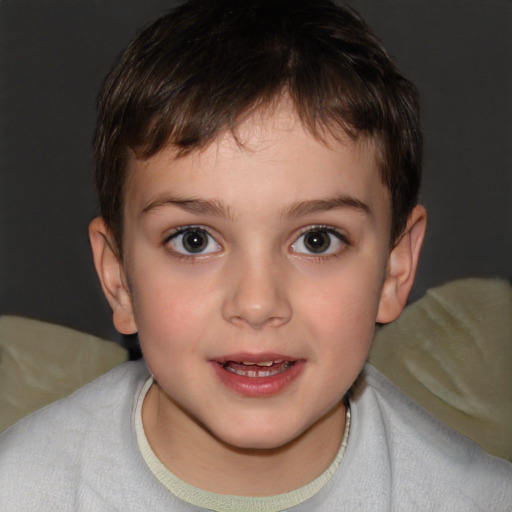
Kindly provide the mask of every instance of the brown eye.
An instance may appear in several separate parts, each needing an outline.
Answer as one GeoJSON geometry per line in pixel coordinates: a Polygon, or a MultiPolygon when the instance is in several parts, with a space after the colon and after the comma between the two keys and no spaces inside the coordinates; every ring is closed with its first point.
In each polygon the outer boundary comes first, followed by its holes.
{"type": "Polygon", "coordinates": [[[326,231],[321,230],[317,231],[313,231],[309,232],[304,235],[304,246],[311,252],[316,254],[325,252],[329,248],[331,244],[330,235],[326,231]]]}
{"type": "Polygon", "coordinates": [[[208,243],[208,235],[202,230],[193,230],[195,231],[190,231],[183,234],[182,244],[186,251],[192,253],[200,253],[207,247],[208,243]]]}
{"type": "Polygon", "coordinates": [[[292,252],[309,255],[319,255],[326,256],[340,252],[348,243],[344,235],[333,228],[325,227],[313,227],[298,237],[291,247],[292,252]]]}
{"type": "Polygon", "coordinates": [[[211,235],[204,229],[196,227],[185,227],[172,234],[168,241],[168,243],[173,250],[181,254],[188,255],[198,255],[216,252],[220,251],[220,247],[211,235]]]}

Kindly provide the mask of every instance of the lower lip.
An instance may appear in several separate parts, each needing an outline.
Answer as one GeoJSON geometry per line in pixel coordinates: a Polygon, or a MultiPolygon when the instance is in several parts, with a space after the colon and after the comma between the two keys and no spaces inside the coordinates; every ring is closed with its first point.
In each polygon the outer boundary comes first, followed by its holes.
{"type": "Polygon", "coordinates": [[[261,377],[249,377],[236,374],[225,369],[218,363],[212,362],[213,367],[221,382],[230,389],[241,395],[249,397],[262,397],[274,395],[281,392],[290,385],[301,373],[305,365],[305,361],[298,361],[283,372],[271,376],[261,377]]]}

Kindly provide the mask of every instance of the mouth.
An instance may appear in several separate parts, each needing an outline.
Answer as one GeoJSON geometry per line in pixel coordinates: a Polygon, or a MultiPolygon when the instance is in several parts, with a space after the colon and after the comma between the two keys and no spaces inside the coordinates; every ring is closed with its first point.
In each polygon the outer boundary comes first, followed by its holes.
{"type": "Polygon", "coordinates": [[[243,377],[254,378],[261,378],[274,376],[284,372],[291,368],[295,363],[295,361],[279,359],[277,360],[273,360],[256,362],[240,361],[228,361],[222,364],[223,369],[227,371],[243,377]]]}
{"type": "Polygon", "coordinates": [[[239,354],[211,361],[218,377],[223,384],[233,391],[244,396],[261,397],[278,394],[286,389],[297,379],[304,369],[305,361],[301,359],[297,360],[284,355],[268,354],[253,355],[239,354]]]}

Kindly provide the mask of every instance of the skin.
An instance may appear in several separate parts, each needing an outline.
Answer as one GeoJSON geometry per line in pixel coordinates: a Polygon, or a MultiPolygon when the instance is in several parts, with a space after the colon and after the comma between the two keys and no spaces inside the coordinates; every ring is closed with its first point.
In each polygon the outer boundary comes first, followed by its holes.
{"type": "Polygon", "coordinates": [[[177,158],[172,146],[147,160],[131,160],[125,192],[123,261],[117,259],[110,232],[100,218],[91,222],[90,235],[96,265],[103,289],[112,307],[115,326],[122,333],[138,332],[144,358],[156,380],[143,405],[143,422],[147,438],[158,457],[175,474],[194,486],[224,494],[259,496],[285,493],[308,483],[328,468],[338,450],[343,434],[346,411],[343,398],[362,369],[370,349],[376,322],[389,323],[401,313],[413,282],[427,219],[422,206],[414,208],[401,240],[390,250],[391,205],[388,191],[379,178],[374,147],[370,141],[320,141],[305,130],[289,104],[284,101],[270,114],[255,114],[239,127],[240,147],[229,133],[222,134],[205,149],[177,158]],[[252,379],[248,388],[237,387],[244,378],[233,383],[222,364],[229,359],[255,362],[282,359],[296,362],[282,374],[291,376],[265,386],[252,379]],[[198,253],[190,253],[184,245],[188,226],[200,227],[208,245],[198,253]],[[314,254],[307,243],[313,239],[327,241],[331,246],[314,254]]]}

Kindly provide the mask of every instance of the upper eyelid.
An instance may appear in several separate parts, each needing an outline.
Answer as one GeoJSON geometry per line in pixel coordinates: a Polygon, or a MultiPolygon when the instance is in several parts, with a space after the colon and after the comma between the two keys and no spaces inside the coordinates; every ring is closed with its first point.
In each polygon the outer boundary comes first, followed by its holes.
{"type": "Polygon", "coordinates": [[[220,252],[223,250],[223,245],[219,243],[218,238],[213,235],[208,228],[202,225],[193,225],[179,226],[171,230],[171,232],[166,234],[162,243],[162,246],[166,247],[172,254],[172,255],[180,260],[191,260],[189,261],[198,260],[220,252]],[[216,245],[219,250],[215,251],[202,252],[194,253],[192,252],[188,254],[171,247],[174,239],[191,231],[201,231],[207,234],[216,245]]]}
{"type": "Polygon", "coordinates": [[[319,225],[309,225],[299,229],[297,234],[294,235],[294,239],[297,240],[301,236],[309,232],[313,231],[318,230],[318,231],[323,230],[338,236],[347,242],[349,242],[349,237],[344,230],[341,229],[334,226],[318,224],[319,225]]]}
{"type": "Polygon", "coordinates": [[[344,231],[331,225],[308,225],[301,229],[299,233],[295,235],[292,242],[289,246],[289,251],[296,255],[314,259],[318,261],[325,261],[338,256],[347,249],[353,245],[352,241],[344,231]],[[324,231],[337,238],[339,242],[342,246],[336,252],[318,253],[309,253],[293,250],[295,245],[298,244],[301,237],[311,232],[315,232],[316,231],[324,231]]]}
{"type": "Polygon", "coordinates": [[[192,230],[199,230],[203,231],[216,240],[217,243],[219,243],[214,235],[209,228],[203,225],[197,225],[193,224],[191,225],[179,226],[170,230],[170,231],[165,234],[164,238],[164,242],[168,241],[173,238],[177,236],[192,230]]]}
{"type": "MultiPolygon", "coordinates": [[[[295,243],[300,237],[309,232],[317,230],[324,230],[335,235],[347,244],[351,243],[350,238],[344,230],[334,226],[326,224],[313,224],[311,225],[306,225],[296,230],[291,236],[291,244],[295,243]]],[[[202,224],[191,224],[189,225],[180,226],[171,229],[171,231],[166,233],[164,237],[164,243],[166,243],[173,238],[190,230],[198,229],[203,231],[213,238],[217,244],[222,247],[223,245],[218,238],[222,238],[216,231],[202,224]]]]}

